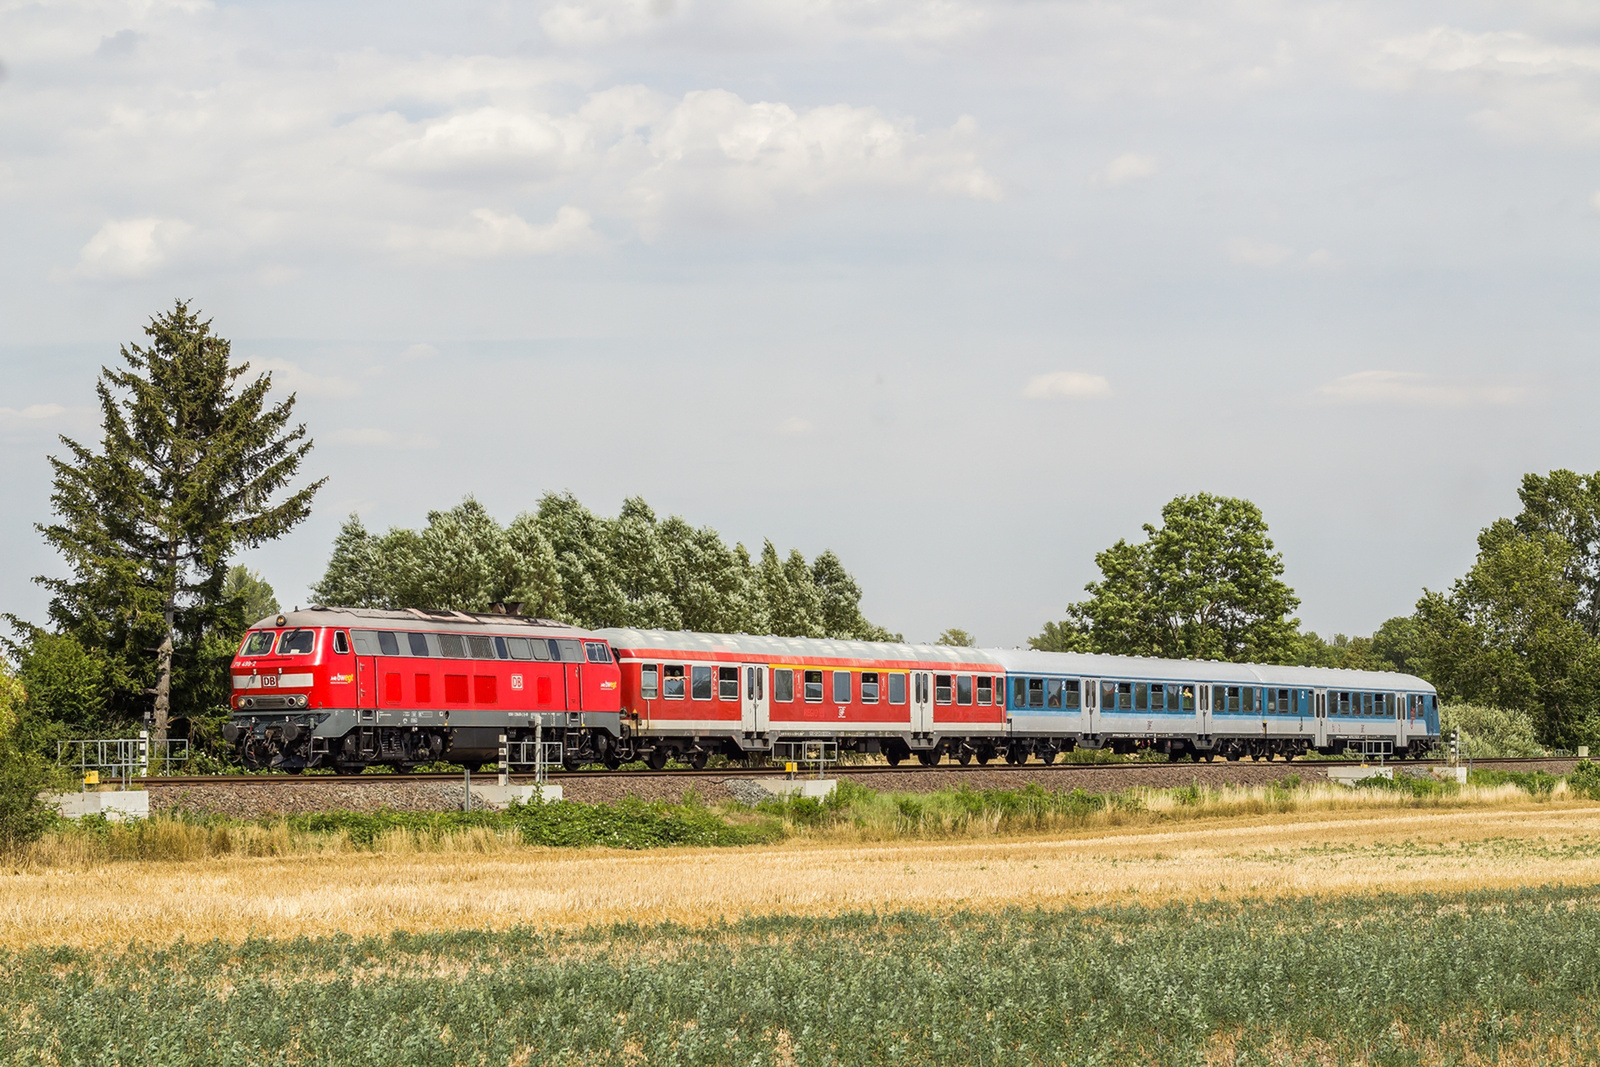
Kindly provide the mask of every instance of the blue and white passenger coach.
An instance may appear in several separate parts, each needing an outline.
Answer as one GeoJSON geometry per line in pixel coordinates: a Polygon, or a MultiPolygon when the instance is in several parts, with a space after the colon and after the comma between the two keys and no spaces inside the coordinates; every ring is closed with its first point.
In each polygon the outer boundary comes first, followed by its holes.
{"type": "Polygon", "coordinates": [[[1006,671],[1008,727],[1013,737],[1043,739],[1060,747],[1106,747],[1125,752],[1152,747],[1178,758],[1291,758],[1312,749],[1331,753],[1351,748],[1419,759],[1433,747],[1440,733],[1435,687],[1417,677],[1401,673],[1014,650],[992,653],[1006,671]]]}

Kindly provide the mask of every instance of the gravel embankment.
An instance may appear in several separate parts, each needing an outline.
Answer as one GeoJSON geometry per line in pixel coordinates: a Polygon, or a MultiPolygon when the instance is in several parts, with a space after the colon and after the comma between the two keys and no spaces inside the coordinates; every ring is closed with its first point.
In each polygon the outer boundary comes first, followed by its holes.
{"type": "MultiPolygon", "coordinates": [[[[1136,787],[1171,788],[1194,784],[1265,785],[1296,774],[1306,781],[1325,779],[1327,765],[1319,762],[1220,762],[1210,763],[1033,766],[974,769],[920,768],[891,772],[841,768],[831,775],[883,791],[928,792],[944,789],[1016,789],[1033,783],[1052,790],[1082,789],[1103,794],[1136,787]]],[[[394,780],[359,784],[320,782],[314,777],[264,784],[189,785],[152,789],[151,810],[222,814],[247,819],[330,810],[371,811],[384,808],[403,811],[455,810],[461,806],[462,784],[455,782],[394,780]]],[[[691,788],[708,804],[753,797],[735,771],[727,777],[676,778],[672,775],[625,774],[560,779],[565,799],[588,803],[615,802],[630,794],[645,800],[679,801],[691,788]]],[[[1502,766],[1519,771],[1541,770],[1555,774],[1569,773],[1576,761],[1570,758],[1502,766]]],[[[1395,765],[1423,774],[1419,766],[1402,762],[1395,765]]],[[[490,775],[474,783],[494,781],[490,775]]]]}

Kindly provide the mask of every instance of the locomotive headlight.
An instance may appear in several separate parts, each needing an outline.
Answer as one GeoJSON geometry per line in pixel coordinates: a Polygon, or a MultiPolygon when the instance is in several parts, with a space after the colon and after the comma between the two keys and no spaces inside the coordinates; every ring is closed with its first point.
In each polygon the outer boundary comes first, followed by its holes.
{"type": "Polygon", "coordinates": [[[254,707],[254,698],[250,697],[241,698],[240,706],[247,709],[254,707]]]}

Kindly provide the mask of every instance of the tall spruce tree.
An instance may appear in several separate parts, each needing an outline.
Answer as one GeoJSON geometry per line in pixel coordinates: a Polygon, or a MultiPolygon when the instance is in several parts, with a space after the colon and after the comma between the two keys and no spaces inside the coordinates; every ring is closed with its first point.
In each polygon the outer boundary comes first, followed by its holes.
{"type": "Polygon", "coordinates": [[[53,458],[55,523],[37,527],[69,563],[71,578],[38,578],[53,594],[49,612],[56,626],[89,647],[104,649],[115,664],[125,696],[142,690],[153,697],[153,733],[164,740],[173,708],[174,657],[184,650],[195,655],[237,611],[223,590],[231,554],[279,537],[305,518],[322,479],[273,502],[294,478],[312,445],[303,425],[289,426],[295,396],[269,404],[270,374],[241,383],[249,365],[230,363],[231,345],[182,300],[143,329],[149,344],[121,347],[122,369],[103,368],[96,388],[102,413],[102,446],[98,453],[63,436],[69,457],[53,458]]]}

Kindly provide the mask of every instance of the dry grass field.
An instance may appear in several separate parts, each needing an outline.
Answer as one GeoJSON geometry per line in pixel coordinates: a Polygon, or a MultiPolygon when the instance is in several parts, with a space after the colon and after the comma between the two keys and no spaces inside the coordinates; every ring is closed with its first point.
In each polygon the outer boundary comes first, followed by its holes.
{"type": "Polygon", "coordinates": [[[698,924],[750,915],[822,916],[861,911],[987,911],[1016,906],[1050,908],[1379,892],[1441,892],[1600,883],[1600,804],[1557,797],[1537,803],[1510,791],[1473,805],[1423,809],[1374,806],[1195,819],[1177,824],[1091,827],[1027,837],[866,842],[822,837],[763,847],[637,851],[538,849],[515,846],[489,832],[459,835],[446,848],[420,852],[403,832],[375,851],[184,861],[129,861],[103,867],[26,865],[0,874],[0,947],[109,945],[324,935],[528,927],[570,929],[620,921],[698,924]]]}

